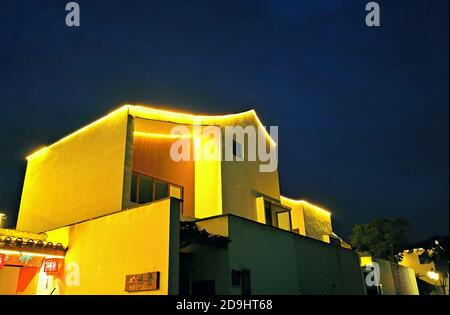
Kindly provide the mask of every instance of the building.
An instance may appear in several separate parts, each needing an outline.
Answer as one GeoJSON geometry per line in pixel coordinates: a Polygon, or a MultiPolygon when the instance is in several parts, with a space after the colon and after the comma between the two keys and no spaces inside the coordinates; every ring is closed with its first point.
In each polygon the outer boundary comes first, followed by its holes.
{"type": "Polygon", "coordinates": [[[333,231],[330,212],[306,201],[290,199],[281,195],[277,168],[267,166],[271,161],[258,150],[258,159],[251,159],[251,130],[258,134],[258,148],[266,153],[276,151],[276,140],[264,129],[254,110],[237,114],[214,116],[192,115],[140,106],[125,105],[91,124],[28,156],[28,161],[16,230],[0,230],[0,253],[3,267],[0,271],[0,293],[21,294],[366,294],[358,256],[333,231]],[[231,151],[233,160],[197,158],[205,150],[214,155],[231,151]],[[227,140],[229,126],[243,128],[246,132],[243,137],[232,135],[231,141],[227,140]],[[173,159],[174,146],[181,143],[182,160],[173,159]],[[184,132],[174,133],[174,127],[184,132]],[[185,144],[190,150],[183,150],[185,144]]]}
{"type": "Polygon", "coordinates": [[[367,293],[370,295],[418,295],[419,292],[413,268],[409,267],[382,259],[372,257],[370,253],[364,252],[360,252],[360,263],[366,278],[370,281],[366,281],[367,289],[367,293]]]}
{"type": "Polygon", "coordinates": [[[443,295],[448,294],[449,286],[448,273],[447,271],[447,275],[438,272],[435,263],[431,258],[433,255],[433,250],[427,250],[423,248],[413,248],[415,249],[407,250],[403,251],[403,258],[401,264],[403,266],[409,267],[414,269],[416,277],[423,281],[431,286],[432,290],[431,294],[443,295]],[[446,277],[446,279],[442,279],[442,277],[446,277]],[[442,288],[445,287],[445,290],[442,288]]]}

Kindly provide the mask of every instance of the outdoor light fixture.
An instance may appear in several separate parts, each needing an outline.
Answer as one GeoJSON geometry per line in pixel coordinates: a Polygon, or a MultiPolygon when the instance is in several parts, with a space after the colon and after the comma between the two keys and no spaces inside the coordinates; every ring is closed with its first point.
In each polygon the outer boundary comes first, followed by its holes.
{"type": "Polygon", "coordinates": [[[433,271],[428,271],[427,274],[428,277],[433,280],[437,280],[435,281],[439,280],[439,274],[433,271]]]}

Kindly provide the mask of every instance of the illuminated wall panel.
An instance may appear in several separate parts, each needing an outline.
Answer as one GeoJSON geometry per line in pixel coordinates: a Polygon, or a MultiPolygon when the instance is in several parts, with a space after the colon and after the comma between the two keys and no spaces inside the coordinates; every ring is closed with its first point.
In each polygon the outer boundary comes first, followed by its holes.
{"type": "MultiPolygon", "coordinates": [[[[280,199],[280,190],[279,185],[278,170],[271,172],[260,172],[260,164],[266,164],[266,162],[259,161],[258,154],[256,154],[256,161],[249,161],[248,158],[249,143],[247,135],[245,137],[243,146],[244,156],[244,161],[223,161],[221,165],[222,173],[222,196],[224,213],[229,213],[233,214],[257,221],[258,219],[255,197],[266,196],[278,200],[280,199]]],[[[230,123],[233,126],[254,126],[257,131],[260,127],[260,123],[256,116],[249,113],[250,114],[237,117],[230,123]]],[[[225,150],[225,141],[222,141],[222,149],[225,150]]],[[[225,131],[223,131],[223,138],[225,135],[225,131]]],[[[266,145],[270,145],[269,141],[266,145]]]]}
{"type": "Polygon", "coordinates": [[[195,218],[204,218],[222,214],[222,184],[221,161],[212,159],[201,159],[201,153],[202,147],[208,145],[212,148],[219,148],[220,142],[213,138],[205,138],[199,136],[194,139],[194,148],[196,157],[195,166],[195,218]]]}
{"type": "Polygon", "coordinates": [[[330,243],[329,242],[329,235],[333,232],[330,212],[317,206],[303,200],[295,200],[281,196],[281,202],[282,204],[292,208],[291,215],[293,229],[299,229],[299,233],[306,236],[330,243]]]}
{"type": "Polygon", "coordinates": [[[171,130],[175,125],[170,123],[145,120],[135,118],[135,127],[133,149],[133,163],[132,170],[183,187],[184,198],[183,215],[194,217],[194,185],[195,166],[192,158],[193,152],[193,143],[192,139],[185,139],[190,143],[191,153],[191,161],[174,161],[169,154],[173,143],[179,140],[179,138],[170,138],[171,130]]]}
{"type": "Polygon", "coordinates": [[[49,230],[116,211],[120,210],[122,205],[122,197],[127,119],[127,107],[123,107],[98,121],[74,133],[32,156],[28,157],[28,162],[18,220],[17,229],[26,231],[37,232],[49,230]]]}
{"type": "Polygon", "coordinates": [[[155,294],[159,295],[174,294],[178,293],[178,265],[179,243],[179,205],[175,200],[165,199],[144,206],[116,213],[58,230],[49,232],[50,237],[57,237],[68,233],[69,248],[65,258],[66,272],[57,278],[45,275],[41,270],[38,286],[38,294],[48,295],[54,288],[57,294],[125,294],[129,295],[148,294],[155,294]],[[153,272],[160,271],[160,290],[154,290],[128,293],[124,290],[126,275],[153,272]],[[79,267],[79,285],[67,282],[66,278],[72,279],[69,271],[75,270],[69,266],[75,262],[79,267]]]}

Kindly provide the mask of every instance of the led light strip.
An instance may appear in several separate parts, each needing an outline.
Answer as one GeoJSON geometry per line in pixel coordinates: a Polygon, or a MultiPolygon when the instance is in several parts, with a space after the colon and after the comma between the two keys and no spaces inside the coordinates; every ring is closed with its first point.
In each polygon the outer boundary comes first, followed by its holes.
{"type": "Polygon", "coordinates": [[[175,134],[168,134],[152,133],[135,131],[133,134],[136,136],[152,138],[172,139],[189,138],[193,137],[192,135],[188,134],[179,135],[175,134]]]}
{"type": "Polygon", "coordinates": [[[33,257],[33,256],[37,257],[54,258],[63,258],[66,256],[60,255],[50,255],[38,253],[34,253],[22,251],[4,250],[0,250],[0,253],[8,255],[16,255],[29,256],[33,257]]]}
{"type": "Polygon", "coordinates": [[[314,209],[318,211],[331,216],[331,212],[327,210],[310,203],[306,201],[302,200],[295,200],[290,198],[284,197],[286,196],[281,196],[281,199],[285,199],[286,201],[298,204],[303,204],[308,205],[314,209]]]}

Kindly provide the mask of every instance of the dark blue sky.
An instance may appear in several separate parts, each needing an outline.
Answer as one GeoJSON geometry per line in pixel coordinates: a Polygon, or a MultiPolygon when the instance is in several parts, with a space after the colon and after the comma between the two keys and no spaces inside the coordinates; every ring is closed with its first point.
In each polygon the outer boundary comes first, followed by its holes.
{"type": "Polygon", "coordinates": [[[265,1],[137,1],[78,1],[81,7],[81,28],[65,27],[65,0],[0,0],[0,208],[9,214],[9,224],[15,224],[26,163],[24,157],[39,145],[48,144],[90,122],[125,102],[165,104],[191,112],[226,113],[255,108],[264,124],[279,126],[279,162],[281,189],[288,196],[306,199],[332,209],[336,232],[347,238],[354,223],[365,223],[374,218],[404,216],[412,222],[410,238],[416,241],[437,234],[448,234],[449,210],[449,93],[448,0],[418,1],[381,1],[381,28],[368,28],[364,22],[366,1],[351,0],[265,1]]]}

